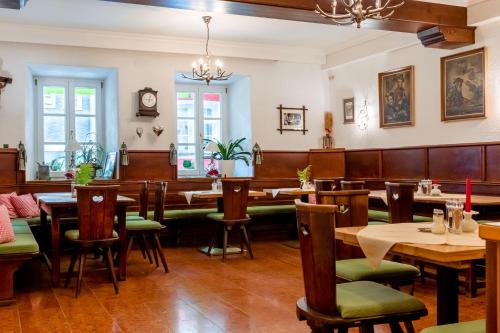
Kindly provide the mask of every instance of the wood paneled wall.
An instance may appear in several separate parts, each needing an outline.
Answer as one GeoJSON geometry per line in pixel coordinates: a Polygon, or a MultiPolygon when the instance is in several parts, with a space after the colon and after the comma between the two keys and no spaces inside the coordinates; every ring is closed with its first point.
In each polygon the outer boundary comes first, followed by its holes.
{"type": "Polygon", "coordinates": [[[132,150],[128,152],[129,158],[129,166],[120,166],[119,171],[119,176],[120,180],[125,181],[152,180],[173,180],[177,179],[177,166],[170,166],[170,151],[137,150],[132,150]]]}
{"type": "Polygon", "coordinates": [[[21,183],[25,181],[24,174],[26,173],[17,170],[17,149],[13,148],[0,148],[0,184],[14,184],[21,183]]]}

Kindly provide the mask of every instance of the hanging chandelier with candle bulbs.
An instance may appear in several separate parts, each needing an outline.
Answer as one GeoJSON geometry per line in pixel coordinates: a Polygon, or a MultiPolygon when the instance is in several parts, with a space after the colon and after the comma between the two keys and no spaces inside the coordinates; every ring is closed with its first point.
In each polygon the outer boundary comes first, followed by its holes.
{"type": "Polygon", "coordinates": [[[226,74],[226,72],[223,68],[223,64],[218,58],[215,62],[216,71],[212,73],[212,61],[209,52],[209,48],[210,32],[209,25],[211,21],[212,17],[210,16],[203,16],[202,18],[206,25],[207,31],[207,37],[205,47],[205,57],[200,58],[198,62],[193,62],[192,67],[192,75],[187,77],[184,73],[181,77],[188,79],[198,81],[205,81],[209,85],[211,81],[223,81],[227,80],[231,77],[232,73],[226,74]]]}
{"type": "Polygon", "coordinates": [[[365,7],[362,0],[340,0],[340,2],[343,6],[344,13],[337,13],[338,1],[336,0],[332,0],[331,3],[332,12],[330,13],[323,10],[320,5],[318,0],[316,0],[316,9],[315,11],[324,17],[332,20],[336,25],[350,25],[356,22],[357,28],[360,28],[361,22],[367,19],[385,20],[394,14],[396,9],[404,5],[404,0],[394,5],[392,0],[386,0],[383,4],[383,0],[375,0],[374,6],[370,5],[365,7]]]}

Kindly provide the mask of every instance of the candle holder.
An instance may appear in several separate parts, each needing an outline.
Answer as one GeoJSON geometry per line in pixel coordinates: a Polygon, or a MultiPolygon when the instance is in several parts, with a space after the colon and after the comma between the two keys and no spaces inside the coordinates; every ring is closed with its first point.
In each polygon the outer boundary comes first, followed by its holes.
{"type": "Polygon", "coordinates": [[[476,231],[478,227],[478,223],[472,218],[473,215],[477,215],[479,213],[475,211],[469,211],[471,212],[464,211],[463,214],[464,220],[463,218],[462,225],[462,231],[466,233],[471,233],[476,231]]]}

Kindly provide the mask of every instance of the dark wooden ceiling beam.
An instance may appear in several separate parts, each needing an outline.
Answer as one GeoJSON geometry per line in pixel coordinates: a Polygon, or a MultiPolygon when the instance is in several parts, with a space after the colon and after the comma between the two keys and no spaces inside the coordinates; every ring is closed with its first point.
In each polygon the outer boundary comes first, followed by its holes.
{"type": "Polygon", "coordinates": [[[420,31],[417,35],[420,40],[425,47],[444,49],[454,49],[475,43],[475,28],[464,28],[436,26],[426,30],[420,31]]]}
{"type": "Polygon", "coordinates": [[[0,8],[16,9],[20,9],[24,7],[28,1],[29,0],[0,0],[0,8]]]}

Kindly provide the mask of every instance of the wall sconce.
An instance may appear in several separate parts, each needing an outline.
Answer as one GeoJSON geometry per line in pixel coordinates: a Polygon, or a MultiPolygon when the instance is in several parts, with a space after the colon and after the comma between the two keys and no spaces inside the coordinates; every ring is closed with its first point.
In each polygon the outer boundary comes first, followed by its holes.
{"type": "Polygon", "coordinates": [[[177,150],[174,143],[171,143],[170,146],[170,165],[172,166],[176,166],[177,164],[177,150]]]}
{"type": "Polygon", "coordinates": [[[129,164],[129,158],[127,145],[123,142],[120,148],[120,164],[123,166],[128,166],[129,164]]]}
{"type": "Polygon", "coordinates": [[[0,71],[0,95],[2,91],[6,86],[8,84],[12,84],[13,80],[12,79],[8,73],[4,71],[0,71]]]}
{"type": "Polygon", "coordinates": [[[143,134],[144,131],[142,127],[137,127],[136,129],[136,133],[139,138],[141,138],[143,134]]]}
{"type": "Polygon", "coordinates": [[[18,154],[17,158],[18,170],[21,171],[25,171],[26,169],[26,152],[24,144],[23,144],[21,140],[18,145],[18,154]]]}
{"type": "Polygon", "coordinates": [[[357,124],[358,128],[364,131],[367,130],[368,126],[368,122],[369,118],[368,113],[367,102],[365,99],[363,107],[360,109],[357,124]]]}
{"type": "Polygon", "coordinates": [[[164,127],[159,125],[156,125],[152,127],[153,131],[156,135],[156,136],[160,136],[163,132],[164,131],[164,127]]]}
{"type": "Polygon", "coordinates": [[[258,143],[255,143],[252,150],[254,156],[255,164],[256,165],[261,165],[263,161],[263,155],[262,150],[258,143]]]}

